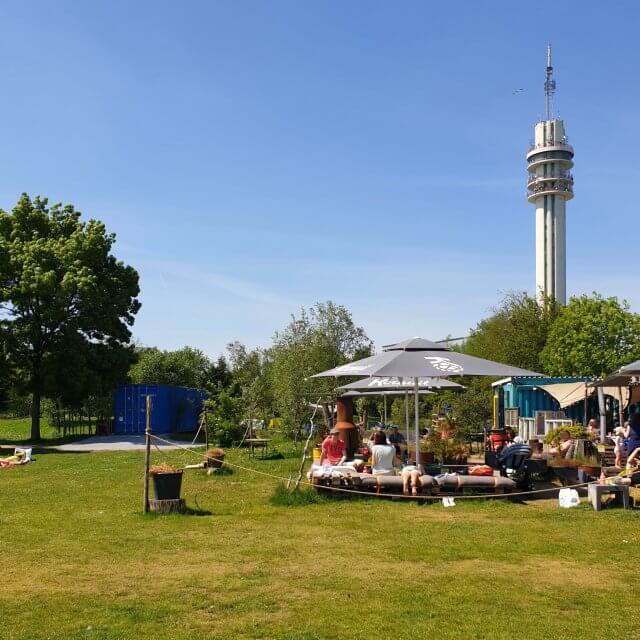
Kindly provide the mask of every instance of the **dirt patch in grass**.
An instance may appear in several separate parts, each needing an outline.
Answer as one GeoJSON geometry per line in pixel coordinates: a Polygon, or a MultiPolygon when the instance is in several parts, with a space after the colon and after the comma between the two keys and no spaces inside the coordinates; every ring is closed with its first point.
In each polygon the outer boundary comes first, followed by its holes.
{"type": "Polygon", "coordinates": [[[432,570],[431,575],[440,579],[453,576],[472,576],[476,579],[494,579],[502,577],[512,577],[534,589],[554,588],[567,590],[580,589],[615,589],[627,586],[617,570],[607,567],[599,567],[596,571],[592,565],[546,557],[530,557],[520,563],[493,562],[489,564],[483,559],[465,560],[448,562],[432,570]]]}

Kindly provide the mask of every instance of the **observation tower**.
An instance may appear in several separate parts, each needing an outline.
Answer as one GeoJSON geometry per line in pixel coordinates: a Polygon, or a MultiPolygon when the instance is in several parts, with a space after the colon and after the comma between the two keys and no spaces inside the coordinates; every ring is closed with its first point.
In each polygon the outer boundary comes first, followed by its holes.
{"type": "Polygon", "coordinates": [[[536,295],[542,303],[545,296],[552,296],[559,304],[566,305],[566,202],[573,197],[573,177],[570,171],[573,166],[574,150],[568,143],[563,120],[553,117],[552,99],[556,86],[553,74],[550,45],[547,51],[546,79],[544,84],[545,102],[545,119],[534,126],[534,142],[526,156],[528,167],[527,198],[535,207],[536,245],[536,295]]]}

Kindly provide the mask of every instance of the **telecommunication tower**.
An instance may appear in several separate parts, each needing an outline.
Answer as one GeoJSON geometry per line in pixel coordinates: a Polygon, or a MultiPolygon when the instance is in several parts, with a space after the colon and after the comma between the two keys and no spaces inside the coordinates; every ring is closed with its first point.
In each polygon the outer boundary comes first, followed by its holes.
{"type": "Polygon", "coordinates": [[[570,171],[573,166],[574,149],[568,143],[563,120],[554,117],[552,99],[556,89],[551,58],[551,45],[547,49],[546,79],[544,84],[545,102],[545,119],[537,123],[534,130],[534,141],[526,156],[528,167],[527,198],[535,207],[536,249],[536,294],[541,302],[548,296],[553,297],[560,304],[566,305],[566,202],[573,197],[573,177],[570,171]]]}

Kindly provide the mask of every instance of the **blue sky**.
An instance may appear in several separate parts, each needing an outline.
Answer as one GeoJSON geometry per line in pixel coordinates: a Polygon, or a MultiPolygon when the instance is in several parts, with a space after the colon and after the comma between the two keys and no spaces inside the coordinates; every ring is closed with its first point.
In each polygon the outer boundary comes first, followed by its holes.
{"type": "Polygon", "coordinates": [[[640,5],[636,3],[556,2],[548,25],[537,5],[509,2],[242,2],[225,2],[7,2],[0,4],[0,149],[0,207],[10,209],[22,191],[74,204],[87,216],[101,218],[118,237],[115,253],[140,271],[143,306],[133,331],[140,342],[171,349],[190,344],[216,356],[231,339],[263,347],[300,307],[329,298],[347,306],[377,345],[414,335],[435,339],[466,334],[508,290],[534,290],[534,212],[525,197],[526,154],[535,121],[542,116],[546,43],[553,43],[557,85],[556,105],[575,150],[575,199],[568,204],[568,293],[597,292],[625,297],[640,312],[640,290],[636,276],[640,123],[640,86],[637,82],[640,5]]]}

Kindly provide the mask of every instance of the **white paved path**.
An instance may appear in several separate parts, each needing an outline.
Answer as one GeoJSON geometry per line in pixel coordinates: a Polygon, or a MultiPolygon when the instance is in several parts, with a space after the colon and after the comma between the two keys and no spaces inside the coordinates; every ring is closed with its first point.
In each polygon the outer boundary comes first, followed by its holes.
{"type": "MultiPolygon", "coordinates": [[[[47,447],[49,448],[64,451],[88,452],[95,451],[125,451],[144,450],[145,446],[144,435],[113,435],[109,436],[95,436],[69,443],[47,447]]],[[[203,446],[202,442],[192,445],[190,441],[176,441],[172,440],[165,434],[159,434],[160,437],[171,442],[171,445],[155,440],[152,441],[152,448],[157,447],[164,450],[169,450],[177,448],[178,446],[189,447],[194,447],[203,446]]]]}

